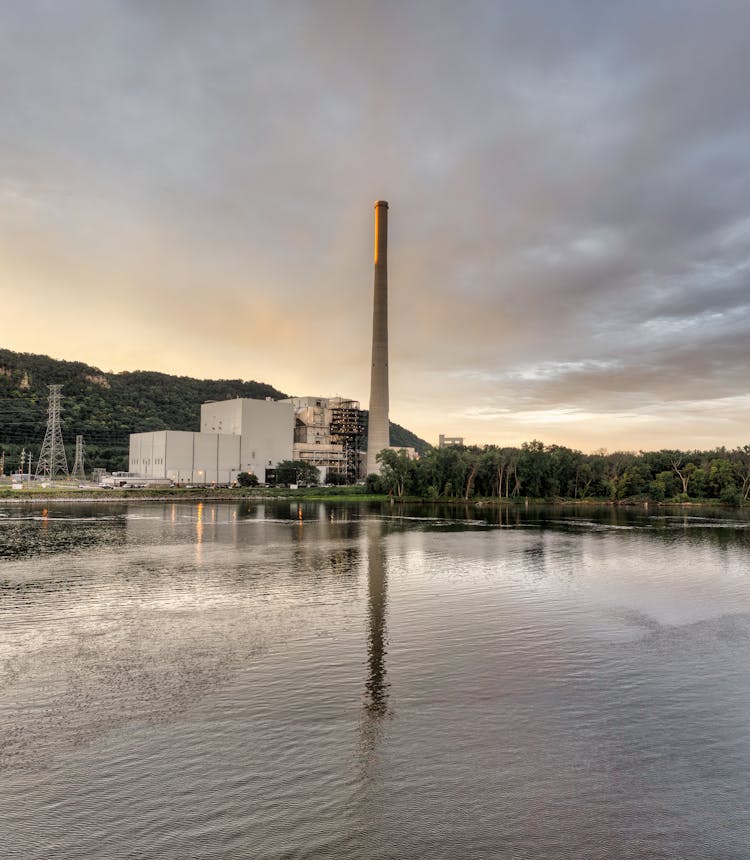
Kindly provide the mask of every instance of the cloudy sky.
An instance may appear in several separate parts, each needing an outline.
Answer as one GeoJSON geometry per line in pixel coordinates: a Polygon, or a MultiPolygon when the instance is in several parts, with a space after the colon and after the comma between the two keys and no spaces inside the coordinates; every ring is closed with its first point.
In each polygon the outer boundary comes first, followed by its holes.
{"type": "Polygon", "coordinates": [[[465,1],[185,0],[0,0],[0,285],[3,313],[2,346],[119,370],[149,369],[202,377],[259,379],[291,394],[341,394],[368,402],[371,321],[373,201],[389,200],[391,417],[433,442],[441,431],[474,442],[518,443],[535,439],[593,449],[732,446],[750,442],[750,7],[744,0],[465,1]]]}

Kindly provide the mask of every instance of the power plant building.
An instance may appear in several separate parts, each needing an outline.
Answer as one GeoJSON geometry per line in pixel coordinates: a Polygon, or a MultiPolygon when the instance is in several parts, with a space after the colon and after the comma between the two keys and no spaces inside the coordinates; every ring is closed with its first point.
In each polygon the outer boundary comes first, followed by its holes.
{"type": "Polygon", "coordinates": [[[358,449],[363,430],[363,419],[358,402],[342,398],[304,397],[278,401],[240,398],[201,404],[200,432],[166,430],[131,434],[129,452],[129,473],[151,479],[163,479],[183,484],[233,484],[241,471],[256,475],[260,483],[268,483],[269,473],[281,460],[303,460],[317,467],[323,482],[333,473],[353,482],[361,477],[363,455],[358,449]]]}
{"type": "Polygon", "coordinates": [[[266,470],[274,468],[279,461],[292,459],[294,413],[292,403],[242,398],[201,404],[201,432],[179,431],[159,431],[131,434],[129,452],[129,472],[148,478],[162,478],[178,483],[207,484],[232,484],[240,471],[255,474],[261,483],[266,483],[266,470]]]}
{"type": "Polygon", "coordinates": [[[362,476],[364,457],[359,444],[363,431],[364,421],[358,402],[343,398],[304,397],[289,399],[295,408],[294,459],[307,462],[318,467],[323,481],[331,474],[341,476],[349,482],[354,482],[362,476]]]}

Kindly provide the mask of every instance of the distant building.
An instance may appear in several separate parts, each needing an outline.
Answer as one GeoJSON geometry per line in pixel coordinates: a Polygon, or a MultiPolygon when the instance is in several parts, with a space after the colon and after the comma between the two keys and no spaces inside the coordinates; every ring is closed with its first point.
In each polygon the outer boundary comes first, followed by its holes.
{"type": "Polygon", "coordinates": [[[439,438],[439,443],[438,447],[442,449],[447,447],[454,446],[464,446],[464,437],[458,437],[446,436],[440,433],[439,438]]]}
{"type": "Polygon", "coordinates": [[[399,452],[403,451],[407,455],[408,459],[413,460],[420,460],[419,454],[416,449],[412,447],[398,446],[389,446],[388,450],[399,452]]]}

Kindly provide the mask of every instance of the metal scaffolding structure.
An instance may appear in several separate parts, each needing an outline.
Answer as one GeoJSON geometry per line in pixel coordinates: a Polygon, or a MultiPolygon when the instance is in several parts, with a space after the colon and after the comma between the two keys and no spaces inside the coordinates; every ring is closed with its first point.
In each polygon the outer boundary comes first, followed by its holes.
{"type": "Polygon", "coordinates": [[[60,421],[61,405],[61,393],[62,385],[52,383],[49,387],[49,395],[48,418],[46,431],[35,473],[37,477],[43,476],[51,479],[61,472],[67,477],[69,477],[67,462],[63,441],[60,421]]]}
{"type": "Polygon", "coordinates": [[[84,452],[83,435],[77,435],[76,440],[75,459],[73,468],[70,477],[85,480],[84,461],[84,452]]]}
{"type": "Polygon", "coordinates": [[[333,408],[331,414],[330,432],[332,441],[342,445],[343,453],[343,473],[349,483],[355,483],[359,476],[359,453],[360,441],[364,431],[364,425],[363,414],[359,408],[359,403],[355,401],[347,401],[341,400],[339,405],[333,408]]]}

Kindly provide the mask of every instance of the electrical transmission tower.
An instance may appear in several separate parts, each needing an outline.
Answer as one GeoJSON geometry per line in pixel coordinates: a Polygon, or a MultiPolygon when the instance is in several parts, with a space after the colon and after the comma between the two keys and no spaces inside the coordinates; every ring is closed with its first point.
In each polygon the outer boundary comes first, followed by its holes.
{"type": "Polygon", "coordinates": [[[39,458],[37,462],[36,475],[52,479],[61,471],[67,478],[69,475],[60,422],[61,402],[61,385],[49,385],[49,402],[47,427],[39,458]]]}
{"type": "Polygon", "coordinates": [[[85,480],[84,461],[84,454],[83,435],[77,435],[76,438],[75,461],[70,477],[85,480]]]}

